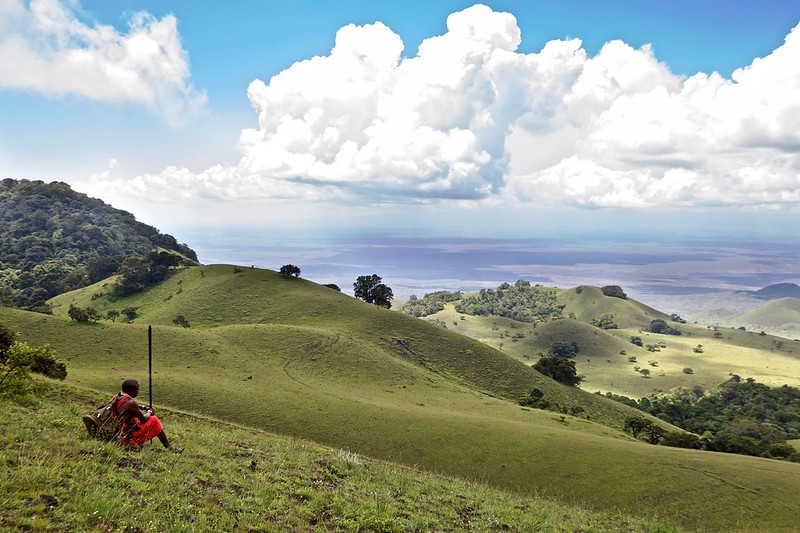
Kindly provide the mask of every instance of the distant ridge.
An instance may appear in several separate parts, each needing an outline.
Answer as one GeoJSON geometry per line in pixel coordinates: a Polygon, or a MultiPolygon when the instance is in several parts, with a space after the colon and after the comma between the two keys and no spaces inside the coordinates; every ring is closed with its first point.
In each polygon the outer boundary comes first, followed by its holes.
{"type": "Polygon", "coordinates": [[[787,297],[794,298],[800,298],[800,286],[794,283],[781,283],[767,286],[757,291],[753,292],[753,295],[764,300],[774,300],[787,297]]]}

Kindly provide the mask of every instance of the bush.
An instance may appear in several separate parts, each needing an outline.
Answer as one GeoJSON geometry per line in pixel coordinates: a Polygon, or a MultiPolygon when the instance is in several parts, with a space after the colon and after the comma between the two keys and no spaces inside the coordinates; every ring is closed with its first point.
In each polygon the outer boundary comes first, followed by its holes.
{"type": "Polygon", "coordinates": [[[66,365],[56,359],[55,352],[47,345],[38,348],[34,348],[23,342],[15,342],[7,351],[7,356],[0,367],[0,394],[23,396],[30,392],[33,387],[30,372],[35,372],[51,378],[62,380],[66,378],[67,374],[66,365]]]}
{"type": "Polygon", "coordinates": [[[641,338],[642,337],[635,336],[631,336],[629,340],[632,344],[639,346],[643,346],[643,342],[641,338]]]}
{"type": "Polygon", "coordinates": [[[184,328],[189,328],[190,326],[189,322],[188,321],[183,315],[177,315],[172,321],[174,324],[182,326],[184,328]]]}
{"type": "Polygon", "coordinates": [[[693,374],[693,369],[688,367],[687,367],[683,369],[683,373],[688,374],[693,374]]]}

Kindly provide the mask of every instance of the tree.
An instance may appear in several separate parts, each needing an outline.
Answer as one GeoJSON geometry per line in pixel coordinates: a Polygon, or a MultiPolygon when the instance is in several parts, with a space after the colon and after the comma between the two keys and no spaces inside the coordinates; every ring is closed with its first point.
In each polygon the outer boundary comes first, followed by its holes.
{"type": "Polygon", "coordinates": [[[668,325],[666,321],[661,319],[653,319],[648,327],[648,331],[658,334],[681,335],[680,331],[668,325]]]}
{"type": "Polygon", "coordinates": [[[546,356],[539,359],[533,366],[535,370],[561,383],[571,386],[577,386],[582,379],[577,373],[574,361],[568,360],[561,357],[550,356],[546,356]]]}
{"type": "Polygon", "coordinates": [[[548,356],[565,358],[573,358],[579,353],[580,349],[576,342],[557,341],[559,342],[553,342],[547,353],[548,356]]]}
{"type": "Polygon", "coordinates": [[[110,319],[111,321],[115,323],[116,318],[120,317],[120,312],[117,310],[112,309],[108,311],[106,315],[106,319],[110,319]]]}
{"type": "Polygon", "coordinates": [[[354,296],[359,299],[388,309],[391,307],[391,300],[393,297],[392,289],[386,285],[382,283],[382,278],[374,274],[370,276],[359,276],[354,284],[354,296]]]}
{"type": "Polygon", "coordinates": [[[7,357],[1,368],[4,372],[0,379],[0,387],[10,377],[15,381],[19,381],[23,386],[30,381],[29,371],[33,371],[55,379],[64,380],[67,375],[66,365],[56,359],[56,353],[47,345],[38,348],[34,348],[23,342],[14,342],[7,352],[7,357]]]}
{"type": "Polygon", "coordinates": [[[339,292],[341,292],[341,290],[339,286],[335,284],[331,283],[327,284],[324,285],[324,286],[339,292]]]}
{"type": "Polygon", "coordinates": [[[172,320],[174,324],[182,326],[184,328],[188,328],[191,326],[190,325],[188,321],[184,316],[179,314],[172,320]]]}
{"type": "Polygon", "coordinates": [[[605,296],[614,297],[623,299],[627,299],[627,295],[626,295],[621,287],[617,285],[608,285],[601,288],[601,290],[605,296]]]}
{"type": "Polygon", "coordinates": [[[284,276],[289,277],[293,276],[297,278],[302,270],[298,267],[292,264],[288,264],[280,267],[279,273],[284,276]]]}
{"type": "Polygon", "coordinates": [[[648,428],[654,424],[652,422],[642,417],[633,415],[635,416],[629,416],[625,419],[624,424],[624,429],[629,430],[634,438],[638,438],[639,434],[644,431],[648,428]]]}

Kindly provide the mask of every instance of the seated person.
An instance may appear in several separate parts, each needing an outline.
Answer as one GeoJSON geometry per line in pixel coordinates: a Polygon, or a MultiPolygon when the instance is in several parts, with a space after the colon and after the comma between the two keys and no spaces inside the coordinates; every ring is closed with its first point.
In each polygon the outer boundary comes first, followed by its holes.
{"type": "Polygon", "coordinates": [[[165,448],[180,454],[184,449],[171,446],[160,421],[154,414],[154,409],[150,406],[145,408],[144,414],[135,399],[139,392],[139,382],[134,379],[127,379],[122,382],[121,392],[116,395],[112,402],[112,414],[116,420],[122,422],[122,427],[120,435],[120,443],[133,445],[137,447],[157,436],[165,448]]]}

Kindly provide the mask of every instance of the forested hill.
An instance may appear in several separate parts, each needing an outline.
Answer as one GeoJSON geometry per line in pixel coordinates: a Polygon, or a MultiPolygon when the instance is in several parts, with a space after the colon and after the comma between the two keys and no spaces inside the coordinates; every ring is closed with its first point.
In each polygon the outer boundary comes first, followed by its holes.
{"type": "Polygon", "coordinates": [[[175,238],[135,219],[132,214],[109,206],[102,201],[74,191],[66,183],[5,179],[0,182],[0,303],[38,311],[46,311],[45,301],[54,295],[79,288],[98,281],[114,273],[127,256],[144,256],[156,249],[179,254],[192,262],[197,262],[197,254],[185,244],[179,244],[175,238]]]}

